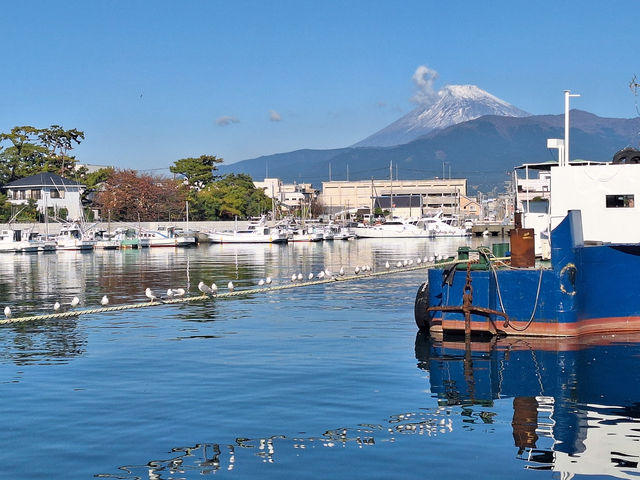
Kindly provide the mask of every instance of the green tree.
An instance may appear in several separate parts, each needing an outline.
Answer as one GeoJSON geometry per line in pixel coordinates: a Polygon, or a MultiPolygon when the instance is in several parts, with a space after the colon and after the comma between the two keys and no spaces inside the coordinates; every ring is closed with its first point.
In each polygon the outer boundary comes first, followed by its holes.
{"type": "Polygon", "coordinates": [[[84,132],[74,129],[66,130],[58,125],[51,125],[50,127],[40,130],[38,136],[42,144],[51,153],[48,162],[48,171],[56,171],[63,177],[65,170],[73,170],[75,166],[75,157],[67,156],[67,152],[73,148],[73,144],[80,144],[84,137],[84,132]]]}
{"type": "Polygon", "coordinates": [[[186,184],[190,190],[200,191],[220,176],[213,174],[217,169],[217,164],[222,163],[224,159],[211,155],[202,155],[198,158],[184,158],[176,161],[173,166],[169,166],[172,173],[181,175],[186,179],[186,184]]]}
{"type": "Polygon", "coordinates": [[[40,130],[34,127],[28,126],[16,126],[8,133],[0,133],[0,143],[5,143],[7,146],[0,151],[0,184],[4,185],[18,179],[41,172],[45,166],[49,152],[46,147],[39,145],[39,136],[40,130]]]}
{"type": "Polygon", "coordinates": [[[205,219],[217,219],[222,218],[231,219],[237,216],[242,217],[259,215],[270,208],[271,202],[261,189],[256,189],[250,176],[245,174],[229,174],[197,193],[196,202],[199,206],[199,214],[205,219]]]}

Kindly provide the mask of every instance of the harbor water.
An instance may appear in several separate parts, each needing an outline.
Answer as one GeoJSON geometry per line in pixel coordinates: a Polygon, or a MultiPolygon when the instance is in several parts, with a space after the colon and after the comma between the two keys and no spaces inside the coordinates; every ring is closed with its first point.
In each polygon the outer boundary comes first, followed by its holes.
{"type": "MultiPolygon", "coordinates": [[[[0,335],[0,419],[0,478],[195,479],[214,475],[229,478],[354,478],[381,479],[478,477],[487,479],[630,478],[639,475],[640,381],[637,365],[640,345],[634,337],[558,340],[526,340],[474,343],[434,339],[417,332],[413,310],[417,288],[427,275],[423,269],[389,275],[242,296],[3,326],[0,335]]],[[[346,269],[367,265],[379,272],[388,263],[453,253],[470,239],[367,240],[281,245],[204,245],[190,249],[157,249],[1,256],[0,263],[0,302],[11,307],[14,316],[52,312],[52,305],[79,296],[82,308],[99,307],[103,294],[115,305],[147,302],[145,287],[160,295],[169,288],[183,287],[196,296],[198,281],[216,282],[222,292],[231,280],[237,289],[254,288],[260,278],[273,277],[274,285],[291,284],[291,274],[346,269]]]]}

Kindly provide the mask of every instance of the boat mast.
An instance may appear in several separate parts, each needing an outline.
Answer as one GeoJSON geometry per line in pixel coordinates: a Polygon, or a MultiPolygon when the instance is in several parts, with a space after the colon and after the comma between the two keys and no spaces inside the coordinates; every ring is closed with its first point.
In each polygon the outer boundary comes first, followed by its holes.
{"type": "Polygon", "coordinates": [[[392,159],[390,162],[390,219],[393,220],[393,176],[392,159]]]}
{"type": "Polygon", "coordinates": [[[569,147],[569,129],[570,131],[569,123],[570,111],[569,107],[570,97],[579,97],[581,94],[571,94],[569,89],[564,91],[565,97],[565,102],[564,125],[564,150],[563,161],[560,166],[568,166],[570,162],[569,147]]]}

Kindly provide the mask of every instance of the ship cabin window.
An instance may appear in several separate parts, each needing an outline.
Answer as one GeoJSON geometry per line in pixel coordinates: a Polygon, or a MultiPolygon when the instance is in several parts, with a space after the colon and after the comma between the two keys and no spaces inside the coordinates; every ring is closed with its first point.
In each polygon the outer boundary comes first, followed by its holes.
{"type": "Polygon", "coordinates": [[[634,208],[634,194],[624,194],[622,195],[606,195],[606,208],[634,208]]]}

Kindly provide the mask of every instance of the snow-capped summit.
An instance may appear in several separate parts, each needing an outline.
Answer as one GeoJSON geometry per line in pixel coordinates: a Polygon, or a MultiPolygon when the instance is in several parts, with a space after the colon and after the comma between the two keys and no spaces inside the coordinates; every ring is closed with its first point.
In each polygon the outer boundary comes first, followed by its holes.
{"type": "Polygon", "coordinates": [[[530,116],[530,114],[494,96],[474,85],[450,85],[442,88],[438,93],[435,103],[428,105],[420,105],[406,115],[386,127],[354,145],[354,147],[373,146],[392,146],[407,143],[435,129],[441,129],[459,123],[475,119],[485,115],[492,115],[518,117],[530,116]]]}

